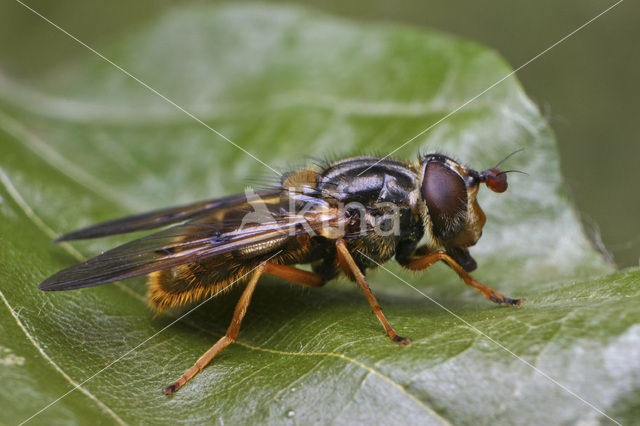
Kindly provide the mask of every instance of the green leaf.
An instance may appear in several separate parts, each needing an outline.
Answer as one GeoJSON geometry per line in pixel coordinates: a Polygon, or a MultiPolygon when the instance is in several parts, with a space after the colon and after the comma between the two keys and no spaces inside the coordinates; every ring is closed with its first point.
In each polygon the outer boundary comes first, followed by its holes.
{"type": "Polygon", "coordinates": [[[391,344],[358,290],[342,279],[320,289],[304,290],[273,278],[261,281],[237,341],[171,399],[160,391],[194,362],[226,329],[241,287],[220,296],[171,326],[182,312],[157,316],[145,305],[143,278],[70,292],[44,293],[36,285],[57,270],[127,240],[127,236],[60,246],[50,242],[58,234],[124,214],[242,191],[252,177],[273,177],[270,170],[110,64],[87,51],[86,58],[47,72],[35,82],[0,76],[0,378],[2,383],[0,423],[17,423],[46,408],[31,421],[42,424],[199,422],[242,423],[363,423],[548,424],[610,422],[596,407],[623,424],[636,421],[640,412],[640,328],[638,270],[613,271],[587,241],[562,186],[553,134],[513,75],[450,116],[446,116],[512,71],[497,54],[475,43],[432,32],[381,25],[361,25],[298,9],[252,5],[177,9],[112,43],[103,53],[111,60],[275,169],[295,168],[307,157],[337,157],[390,152],[434,124],[438,124],[393,154],[411,160],[421,152],[445,151],[479,169],[488,168],[518,147],[527,149],[507,161],[508,167],[527,171],[530,176],[510,175],[510,191],[500,195],[483,189],[479,197],[489,219],[480,243],[472,249],[480,265],[475,277],[510,296],[526,298],[523,309],[504,308],[488,302],[440,264],[421,274],[409,274],[391,263],[368,276],[386,314],[399,333],[414,339],[408,348],[391,344]]]}

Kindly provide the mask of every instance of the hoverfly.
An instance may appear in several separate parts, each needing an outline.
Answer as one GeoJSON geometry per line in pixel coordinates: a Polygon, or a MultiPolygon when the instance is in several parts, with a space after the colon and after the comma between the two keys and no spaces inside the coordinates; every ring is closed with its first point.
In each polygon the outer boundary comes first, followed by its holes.
{"type": "Polygon", "coordinates": [[[501,193],[507,190],[506,172],[495,167],[481,172],[474,171],[443,154],[420,155],[415,163],[371,157],[357,157],[295,171],[284,175],[279,184],[269,189],[135,215],[88,227],[60,237],[56,241],[77,240],[173,226],[115,248],[84,262],[58,272],[40,284],[39,288],[46,291],[67,290],[92,286],[148,274],[148,303],[159,311],[202,300],[245,278],[248,282],[238,302],[228,331],[201,358],[176,381],[164,389],[165,394],[171,395],[197,374],[223,349],[237,339],[240,326],[260,277],[269,274],[309,287],[319,287],[342,273],[355,282],[364,293],[387,335],[397,344],[406,345],[411,341],[397,334],[385,317],[365,277],[365,271],[394,257],[399,264],[411,270],[424,270],[441,259],[465,281],[492,302],[520,306],[523,300],[509,298],[480,283],[468,274],[478,266],[468,251],[480,238],[486,218],[476,199],[480,185],[484,183],[493,191],[501,193]],[[310,264],[312,271],[296,268],[300,264],[310,264]]]}

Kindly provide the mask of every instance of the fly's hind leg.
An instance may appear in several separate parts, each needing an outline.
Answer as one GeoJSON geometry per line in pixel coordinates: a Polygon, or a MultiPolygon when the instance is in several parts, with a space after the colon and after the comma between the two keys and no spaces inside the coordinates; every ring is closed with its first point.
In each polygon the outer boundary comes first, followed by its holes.
{"type": "Polygon", "coordinates": [[[245,315],[260,276],[265,272],[267,262],[263,262],[256,269],[241,296],[236,306],[231,323],[225,335],[221,338],[195,362],[195,364],[190,368],[176,381],[164,389],[164,394],[171,395],[179,389],[199,372],[203,370],[219,352],[235,341],[239,333],[241,323],[245,315]]]}
{"type": "MultiPolygon", "coordinates": [[[[520,307],[524,301],[523,299],[513,299],[508,297],[477,281],[469,274],[452,258],[444,250],[439,250],[421,257],[412,259],[409,263],[404,266],[411,270],[422,270],[426,269],[438,261],[442,260],[462,278],[465,283],[479,291],[484,297],[496,303],[502,303],[514,306],[520,307]]],[[[420,252],[420,247],[417,251],[420,252]]]]}
{"type": "Polygon", "coordinates": [[[199,358],[193,366],[189,369],[176,381],[164,389],[165,394],[170,395],[174,393],[199,372],[207,366],[215,356],[230,344],[234,342],[239,334],[240,326],[249,305],[253,293],[260,277],[263,273],[274,275],[296,283],[312,287],[318,287],[324,285],[325,283],[321,276],[317,274],[286,265],[282,265],[266,261],[257,267],[239,300],[236,306],[231,323],[225,335],[221,338],[206,352],[199,358]]]}
{"type": "Polygon", "coordinates": [[[337,254],[338,260],[345,272],[349,271],[367,298],[373,312],[377,317],[384,328],[388,336],[395,342],[402,346],[407,345],[411,342],[408,338],[402,337],[398,335],[386,319],[376,298],[366,280],[363,273],[357,265],[343,239],[338,239],[336,242],[337,254]]]}

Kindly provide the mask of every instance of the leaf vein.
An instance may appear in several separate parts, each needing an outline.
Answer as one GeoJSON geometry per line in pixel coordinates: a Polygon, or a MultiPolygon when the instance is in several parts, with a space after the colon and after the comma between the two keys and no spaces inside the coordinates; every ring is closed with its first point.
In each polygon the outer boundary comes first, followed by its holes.
{"type": "Polygon", "coordinates": [[[73,181],[82,186],[109,200],[129,209],[137,209],[141,206],[136,202],[123,197],[106,184],[88,172],[67,159],[35,135],[29,131],[18,122],[7,114],[0,112],[0,124],[7,133],[52,167],[73,181]]]}
{"type": "Polygon", "coordinates": [[[36,348],[43,358],[54,367],[54,369],[68,381],[74,388],[79,390],[93,401],[104,411],[116,420],[120,425],[127,425],[114,411],[90,392],[79,384],[72,378],[46,353],[29,332],[18,316],[1,290],[0,291],[0,296],[18,325],[32,345],[36,348]]]}

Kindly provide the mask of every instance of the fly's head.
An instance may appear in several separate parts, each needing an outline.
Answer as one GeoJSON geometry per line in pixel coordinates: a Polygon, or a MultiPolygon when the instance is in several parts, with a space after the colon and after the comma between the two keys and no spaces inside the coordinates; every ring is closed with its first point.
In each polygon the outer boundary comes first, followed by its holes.
{"type": "Polygon", "coordinates": [[[481,184],[486,184],[492,191],[500,193],[505,192],[507,188],[507,177],[505,172],[497,168],[493,168],[480,172],[470,169],[443,155],[437,154],[430,154],[421,158],[420,163],[422,172],[420,190],[421,197],[426,207],[426,212],[424,220],[425,229],[431,237],[428,243],[433,250],[443,249],[467,271],[473,271],[478,265],[469,253],[469,247],[476,244],[482,233],[482,229],[486,221],[486,217],[477,200],[477,195],[481,184]]]}

